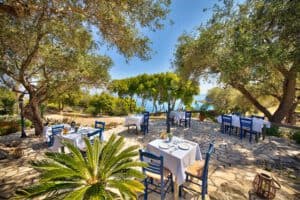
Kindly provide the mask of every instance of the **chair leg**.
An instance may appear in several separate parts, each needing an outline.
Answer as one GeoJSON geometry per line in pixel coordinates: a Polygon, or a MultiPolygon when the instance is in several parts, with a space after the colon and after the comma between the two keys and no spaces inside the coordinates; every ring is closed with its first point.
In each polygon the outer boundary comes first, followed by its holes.
{"type": "Polygon", "coordinates": [[[160,187],[161,191],[160,190],[161,193],[161,200],[164,200],[165,194],[164,187],[164,183],[162,179],[161,184],[161,189],[160,187]]]}
{"type": "Polygon", "coordinates": [[[182,195],[182,186],[180,184],[179,189],[179,197],[183,196],[182,195]]]}
{"type": "Polygon", "coordinates": [[[147,200],[148,199],[148,195],[147,190],[148,192],[147,185],[148,187],[147,179],[147,177],[144,181],[144,188],[145,186],[144,193],[144,200],[147,200]]]}
{"type": "Polygon", "coordinates": [[[240,129],[240,137],[241,141],[243,137],[243,131],[241,127],[240,129]]]}
{"type": "MultiPolygon", "coordinates": [[[[170,178],[171,180],[171,191],[174,192],[174,187],[173,176],[172,173],[170,178]]],[[[180,192],[180,191],[179,190],[179,192],[180,192]]]]}

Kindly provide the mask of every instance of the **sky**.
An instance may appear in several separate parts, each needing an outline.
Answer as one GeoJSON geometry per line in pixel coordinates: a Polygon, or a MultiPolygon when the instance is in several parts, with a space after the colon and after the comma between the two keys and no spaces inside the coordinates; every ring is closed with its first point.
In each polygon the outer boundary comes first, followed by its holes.
{"type": "MultiPolygon", "coordinates": [[[[178,37],[185,32],[189,33],[193,31],[202,24],[205,24],[212,14],[210,10],[203,12],[203,8],[212,8],[213,5],[219,1],[215,0],[173,0],[170,9],[171,10],[167,18],[164,22],[165,26],[162,30],[157,30],[153,32],[147,29],[142,30],[145,35],[149,37],[152,43],[151,45],[152,53],[151,60],[143,61],[138,58],[133,58],[127,62],[124,56],[120,55],[115,49],[107,49],[102,52],[112,58],[114,64],[110,71],[111,79],[120,79],[138,75],[144,73],[150,74],[163,72],[172,71],[171,62],[174,57],[175,47],[176,46],[178,37]],[[173,25],[168,21],[173,20],[173,25]]],[[[211,80],[211,84],[200,79],[200,94],[206,94],[208,89],[216,86],[215,80],[211,80]]]]}

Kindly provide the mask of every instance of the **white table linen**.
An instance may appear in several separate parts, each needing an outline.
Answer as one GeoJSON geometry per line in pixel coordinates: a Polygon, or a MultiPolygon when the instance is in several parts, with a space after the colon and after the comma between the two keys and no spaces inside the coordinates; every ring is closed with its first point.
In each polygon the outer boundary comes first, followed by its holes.
{"type": "Polygon", "coordinates": [[[164,167],[165,167],[170,170],[175,177],[176,177],[178,185],[184,184],[186,175],[185,174],[185,169],[192,164],[197,160],[202,160],[202,158],[200,148],[198,144],[193,142],[182,139],[177,137],[173,137],[172,141],[173,142],[167,143],[174,146],[167,149],[163,149],[159,147],[160,144],[166,142],[166,140],[161,139],[157,139],[147,144],[147,151],[155,154],[158,156],[162,155],[164,159],[164,167]],[[189,149],[187,150],[181,150],[178,146],[179,143],[184,143],[189,145],[189,149]]]}
{"type": "Polygon", "coordinates": [[[140,127],[143,123],[144,119],[144,115],[140,115],[141,114],[137,115],[131,115],[126,117],[125,120],[125,126],[134,125],[136,125],[138,130],[140,130],[140,127]]]}
{"type": "Polygon", "coordinates": [[[178,124],[179,124],[179,123],[181,119],[185,119],[185,112],[177,111],[172,111],[171,110],[170,115],[169,117],[174,119],[174,122],[178,124]]]}
{"type": "MultiPolygon", "coordinates": [[[[259,133],[262,133],[262,128],[263,128],[265,124],[267,128],[270,128],[270,122],[262,119],[253,117],[252,119],[253,121],[252,126],[252,130],[259,133]]],[[[229,115],[227,116],[232,116],[232,126],[240,128],[240,117],[236,115],[229,115]]],[[[218,123],[222,123],[222,116],[218,116],[217,119],[218,123]]],[[[248,117],[243,117],[246,118],[248,117]]],[[[247,118],[250,119],[252,118],[247,118]]]]}
{"type": "MultiPolygon", "coordinates": [[[[79,128],[77,132],[71,131],[67,134],[60,134],[54,135],[54,143],[52,147],[49,148],[53,151],[57,151],[63,146],[61,142],[64,141],[68,141],[80,149],[83,150],[85,149],[85,144],[83,138],[89,133],[91,133],[97,131],[97,129],[90,127],[81,127],[83,128],[79,128]]],[[[90,139],[94,139],[95,137],[99,137],[99,134],[96,134],[88,138],[90,139]]],[[[102,131],[101,140],[104,141],[105,139],[105,137],[103,132],[102,131]]]]}

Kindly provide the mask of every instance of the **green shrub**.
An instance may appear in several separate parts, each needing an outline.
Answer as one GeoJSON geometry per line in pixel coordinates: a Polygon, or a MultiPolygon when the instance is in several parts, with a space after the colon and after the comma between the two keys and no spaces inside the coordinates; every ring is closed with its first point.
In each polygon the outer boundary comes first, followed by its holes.
{"type": "Polygon", "coordinates": [[[279,127],[275,125],[273,125],[269,128],[266,128],[266,135],[269,136],[275,136],[280,137],[281,133],[280,135],[279,127]]]}
{"type": "Polygon", "coordinates": [[[293,133],[292,138],[292,139],[296,141],[296,143],[300,144],[300,131],[297,131],[293,133]]]}
{"type": "Polygon", "coordinates": [[[58,112],[59,110],[58,104],[57,106],[55,103],[48,103],[46,106],[46,110],[49,112],[58,112]]]}
{"type": "Polygon", "coordinates": [[[94,116],[96,116],[98,114],[97,109],[93,106],[88,106],[88,109],[87,107],[86,112],[94,116]]]}
{"type": "Polygon", "coordinates": [[[16,122],[18,121],[1,121],[0,124],[0,135],[6,135],[17,132],[20,130],[20,125],[16,122]]]}
{"type": "MultiPolygon", "coordinates": [[[[0,135],[6,135],[20,131],[21,125],[21,120],[19,118],[11,116],[7,116],[7,117],[4,118],[4,117],[0,119],[0,135]]],[[[28,128],[32,126],[32,122],[29,120],[25,119],[25,127],[28,128]]]]}
{"type": "Polygon", "coordinates": [[[14,112],[14,106],[16,102],[16,98],[15,94],[11,91],[5,88],[1,87],[0,88],[0,113],[1,115],[5,115],[7,114],[12,115],[14,112]]]}
{"type": "MultiPolygon", "coordinates": [[[[25,123],[24,123],[26,128],[30,128],[32,126],[32,122],[29,120],[25,119],[25,123]]],[[[21,126],[21,121],[19,118],[17,121],[18,126],[21,126]]]]}

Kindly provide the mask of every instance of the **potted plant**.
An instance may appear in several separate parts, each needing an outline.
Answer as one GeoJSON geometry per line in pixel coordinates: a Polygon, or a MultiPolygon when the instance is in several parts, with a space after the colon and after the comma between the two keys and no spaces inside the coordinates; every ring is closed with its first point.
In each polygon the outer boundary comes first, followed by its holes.
{"type": "Polygon", "coordinates": [[[172,133],[168,133],[168,142],[171,142],[173,137],[173,134],[172,133]]]}

